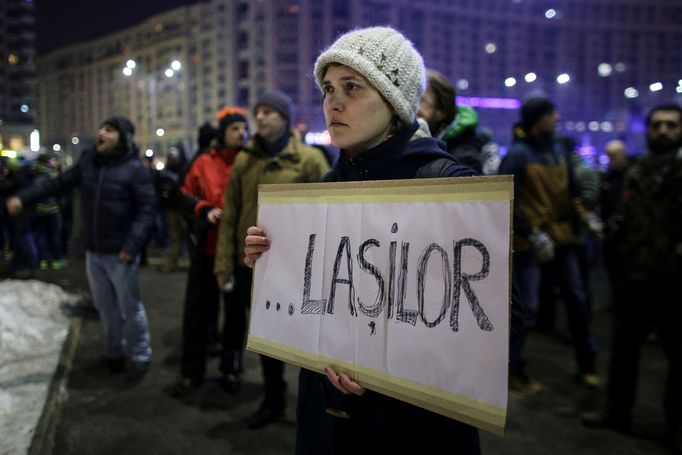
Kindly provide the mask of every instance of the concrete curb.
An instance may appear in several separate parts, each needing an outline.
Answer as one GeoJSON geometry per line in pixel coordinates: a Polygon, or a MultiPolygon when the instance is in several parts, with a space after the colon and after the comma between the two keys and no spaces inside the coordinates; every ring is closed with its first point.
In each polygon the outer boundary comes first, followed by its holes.
{"type": "Polygon", "coordinates": [[[68,332],[59,357],[59,362],[50,383],[46,400],[39,420],[34,432],[27,455],[52,455],[56,431],[60,420],[62,405],[66,398],[69,374],[72,368],[83,320],[81,316],[75,315],[70,323],[68,332]]]}

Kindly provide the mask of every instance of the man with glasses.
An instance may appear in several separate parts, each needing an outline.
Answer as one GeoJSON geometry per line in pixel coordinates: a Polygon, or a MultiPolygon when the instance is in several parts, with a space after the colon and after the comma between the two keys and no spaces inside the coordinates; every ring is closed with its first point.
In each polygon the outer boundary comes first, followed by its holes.
{"type": "Polygon", "coordinates": [[[682,334],[680,328],[682,324],[682,212],[682,108],[674,103],[655,107],[647,117],[647,144],[649,153],[633,165],[626,179],[622,205],[619,212],[612,219],[607,234],[617,247],[619,269],[614,298],[614,328],[607,394],[607,405],[604,413],[586,415],[583,419],[584,425],[609,428],[624,432],[630,432],[632,410],[634,405],[640,348],[652,325],[655,329],[669,364],[664,400],[664,409],[668,430],[669,443],[674,453],[682,453],[682,334]]]}

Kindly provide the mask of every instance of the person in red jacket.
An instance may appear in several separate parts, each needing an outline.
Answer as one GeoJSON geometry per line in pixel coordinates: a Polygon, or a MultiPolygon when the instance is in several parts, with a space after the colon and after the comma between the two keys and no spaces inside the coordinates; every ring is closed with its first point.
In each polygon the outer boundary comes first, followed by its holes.
{"type": "MultiPolygon", "coordinates": [[[[185,207],[191,209],[196,218],[194,232],[191,236],[193,247],[184,303],[182,342],[181,377],[171,388],[170,393],[176,397],[181,397],[197,389],[203,382],[206,369],[207,343],[210,318],[220,304],[221,291],[218,287],[213,272],[217,237],[225,193],[235,157],[242,148],[248,136],[247,112],[243,108],[229,107],[220,111],[218,133],[209,153],[203,154],[196,159],[187,173],[181,186],[182,202],[185,207]]],[[[228,391],[237,392],[230,387],[229,372],[234,371],[226,357],[222,355],[220,368],[225,374],[225,384],[228,391]]]]}

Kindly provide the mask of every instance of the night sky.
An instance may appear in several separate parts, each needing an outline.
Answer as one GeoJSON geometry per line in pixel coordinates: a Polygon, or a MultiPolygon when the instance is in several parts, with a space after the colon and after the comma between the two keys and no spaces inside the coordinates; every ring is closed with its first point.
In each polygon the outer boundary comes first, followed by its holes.
{"type": "Polygon", "coordinates": [[[42,55],[62,46],[89,40],[138,23],[156,13],[164,11],[183,5],[196,3],[200,0],[43,0],[34,0],[36,12],[36,45],[38,54],[42,55]]]}

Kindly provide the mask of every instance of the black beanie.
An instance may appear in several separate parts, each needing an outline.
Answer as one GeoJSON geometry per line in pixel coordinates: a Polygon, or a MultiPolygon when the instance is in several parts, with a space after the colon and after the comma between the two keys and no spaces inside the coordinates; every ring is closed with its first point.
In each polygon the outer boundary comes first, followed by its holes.
{"type": "Polygon", "coordinates": [[[530,128],[545,115],[550,114],[556,111],[556,106],[546,98],[536,97],[528,99],[524,102],[520,110],[521,122],[525,128],[530,128]]]}
{"type": "Polygon", "coordinates": [[[124,151],[129,151],[133,148],[132,139],[135,133],[135,129],[131,121],[125,117],[121,116],[115,116],[105,119],[102,123],[102,125],[109,125],[116,129],[120,134],[119,142],[124,151]]]}
{"type": "Polygon", "coordinates": [[[282,92],[277,90],[273,90],[261,94],[254,107],[254,111],[258,106],[263,105],[270,107],[278,111],[287,122],[291,125],[294,114],[294,107],[293,102],[289,96],[282,92]]]}
{"type": "Polygon", "coordinates": [[[242,109],[234,109],[234,111],[227,114],[220,119],[217,133],[216,138],[218,142],[221,146],[224,146],[224,138],[227,127],[231,124],[235,122],[244,122],[248,124],[248,121],[245,115],[241,113],[242,109]]]}

